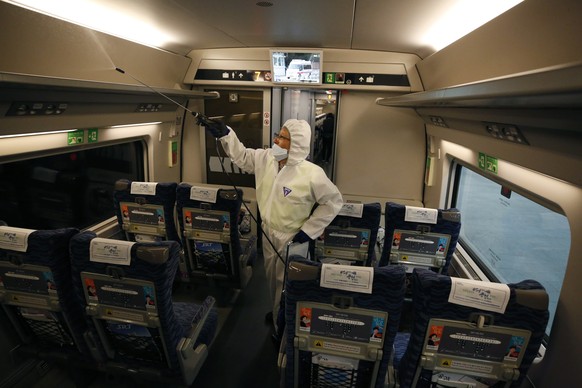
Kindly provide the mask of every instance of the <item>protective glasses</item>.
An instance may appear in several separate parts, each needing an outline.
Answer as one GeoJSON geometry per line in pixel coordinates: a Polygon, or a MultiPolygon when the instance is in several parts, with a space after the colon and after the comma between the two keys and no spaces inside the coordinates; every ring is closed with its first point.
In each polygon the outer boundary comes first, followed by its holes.
{"type": "Polygon", "coordinates": [[[289,137],[283,136],[278,133],[274,133],[274,138],[279,139],[283,139],[288,141],[292,141],[291,140],[289,137]]]}

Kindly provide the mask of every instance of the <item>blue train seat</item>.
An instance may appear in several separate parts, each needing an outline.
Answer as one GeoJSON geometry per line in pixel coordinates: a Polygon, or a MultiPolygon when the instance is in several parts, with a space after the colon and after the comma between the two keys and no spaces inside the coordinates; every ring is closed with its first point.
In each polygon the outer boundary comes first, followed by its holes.
{"type": "Polygon", "coordinates": [[[286,329],[282,344],[279,363],[282,375],[282,387],[382,387],[393,383],[393,375],[389,370],[394,339],[398,329],[405,288],[405,269],[398,266],[375,268],[328,264],[305,260],[288,262],[285,292],[285,311],[286,329]]]}
{"type": "Polygon", "coordinates": [[[75,291],[83,299],[87,318],[94,325],[108,360],[101,366],[106,372],[127,374],[148,380],[177,382],[188,385],[192,383],[207,356],[209,347],[215,337],[218,317],[214,306],[214,298],[209,297],[201,304],[172,302],[172,285],[177,272],[181,250],[180,244],[175,241],[165,241],[149,243],[141,243],[99,238],[92,232],[85,232],[72,237],[70,247],[75,291]]]}
{"type": "Polygon", "coordinates": [[[379,265],[403,265],[410,274],[414,268],[430,268],[440,273],[447,273],[449,265],[457,243],[461,226],[461,213],[456,209],[434,209],[406,206],[391,202],[387,202],[385,210],[385,240],[379,265]]]}
{"type": "Polygon", "coordinates": [[[315,256],[320,262],[350,265],[373,266],[375,262],[375,249],[381,217],[381,203],[358,204],[354,203],[345,203],[339,213],[325,230],[323,235],[316,242],[316,252],[315,256]]]}
{"type": "Polygon", "coordinates": [[[147,242],[167,240],[180,241],[175,222],[174,213],[177,183],[136,182],[125,179],[121,179],[115,182],[114,193],[114,206],[119,225],[125,233],[127,241],[147,242]]]}
{"type": "Polygon", "coordinates": [[[241,206],[243,202],[243,192],[239,190],[193,185],[186,183],[179,183],[176,193],[176,208],[178,216],[178,222],[188,257],[189,273],[194,282],[207,281],[207,279],[239,289],[244,288],[252,276],[252,265],[256,252],[256,236],[251,235],[242,239],[241,232],[242,227],[250,231],[248,223],[241,215],[241,206]],[[246,222],[246,224],[239,225],[239,221],[246,222]]]}
{"type": "Polygon", "coordinates": [[[76,228],[68,228],[49,230],[34,230],[11,227],[2,224],[0,228],[0,301],[2,307],[23,343],[22,350],[30,355],[48,358],[68,356],[68,359],[82,357],[89,359],[91,354],[84,337],[87,330],[84,312],[79,299],[74,295],[69,256],[69,243],[71,238],[79,232],[76,228]]]}
{"type": "Polygon", "coordinates": [[[520,386],[540,347],[549,317],[547,293],[541,284],[533,280],[526,280],[508,285],[449,277],[430,270],[418,268],[413,271],[413,294],[414,324],[404,355],[396,354],[394,364],[398,369],[398,377],[401,387],[430,387],[432,382],[449,386],[457,381],[469,383],[511,387],[520,386]]]}

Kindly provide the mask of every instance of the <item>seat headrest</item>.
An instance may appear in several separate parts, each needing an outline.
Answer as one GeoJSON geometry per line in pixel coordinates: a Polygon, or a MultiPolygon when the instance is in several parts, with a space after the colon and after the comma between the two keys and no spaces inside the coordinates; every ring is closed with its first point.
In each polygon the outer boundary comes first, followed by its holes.
{"type": "Polygon", "coordinates": [[[441,211],[442,219],[447,221],[459,223],[461,222],[461,212],[456,209],[447,209],[441,211]]]}
{"type": "Polygon", "coordinates": [[[230,189],[222,189],[220,190],[219,191],[219,195],[222,199],[231,200],[235,200],[238,198],[239,194],[237,191],[238,190],[230,189]]]}
{"type": "Polygon", "coordinates": [[[319,266],[309,265],[308,264],[295,261],[289,263],[287,270],[288,271],[287,275],[289,280],[299,281],[304,280],[312,280],[319,279],[319,266]]]}
{"type": "Polygon", "coordinates": [[[516,297],[516,302],[521,305],[535,309],[542,310],[547,310],[549,303],[549,297],[547,293],[544,289],[531,289],[527,290],[521,289],[515,289],[516,297]]]}
{"type": "Polygon", "coordinates": [[[125,179],[121,179],[116,181],[114,186],[114,190],[119,191],[129,190],[131,185],[130,181],[129,181],[125,179]]]}
{"type": "Polygon", "coordinates": [[[170,254],[170,250],[168,246],[160,247],[142,246],[138,246],[136,250],[136,257],[142,260],[152,264],[162,264],[166,262],[169,258],[170,254]]]}

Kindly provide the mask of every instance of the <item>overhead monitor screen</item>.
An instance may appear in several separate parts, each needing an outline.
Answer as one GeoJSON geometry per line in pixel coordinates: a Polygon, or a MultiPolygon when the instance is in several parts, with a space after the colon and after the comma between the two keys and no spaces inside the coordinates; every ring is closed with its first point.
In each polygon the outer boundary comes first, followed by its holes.
{"type": "Polygon", "coordinates": [[[322,51],[304,50],[300,51],[292,50],[270,50],[271,62],[272,79],[274,83],[291,84],[303,84],[318,85],[322,83],[322,51]]]}

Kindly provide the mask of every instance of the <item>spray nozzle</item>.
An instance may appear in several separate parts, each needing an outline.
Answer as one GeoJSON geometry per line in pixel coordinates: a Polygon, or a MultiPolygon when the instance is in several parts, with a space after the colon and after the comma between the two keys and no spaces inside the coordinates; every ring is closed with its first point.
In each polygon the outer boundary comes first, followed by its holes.
{"type": "Polygon", "coordinates": [[[195,115],[197,122],[197,124],[203,126],[217,139],[222,137],[228,134],[229,130],[225,123],[221,120],[214,120],[207,117],[201,114],[197,114],[195,115]]]}
{"type": "Polygon", "coordinates": [[[197,122],[198,125],[202,125],[207,127],[215,124],[215,122],[204,115],[200,114],[202,113],[192,112],[193,116],[196,118],[197,122]]]}

